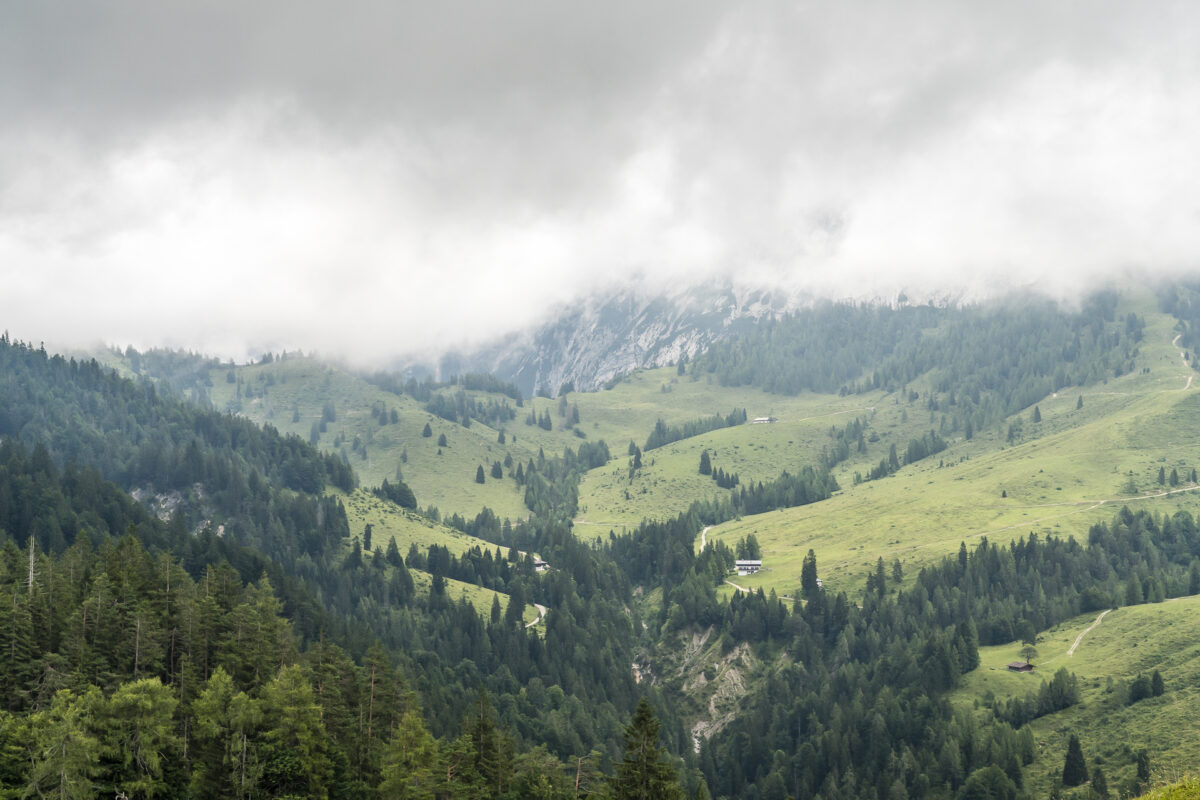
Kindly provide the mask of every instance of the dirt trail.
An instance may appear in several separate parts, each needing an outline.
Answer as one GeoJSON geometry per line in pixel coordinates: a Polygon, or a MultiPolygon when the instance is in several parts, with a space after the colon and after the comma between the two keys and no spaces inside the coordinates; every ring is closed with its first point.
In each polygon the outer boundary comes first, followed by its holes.
{"type": "Polygon", "coordinates": [[[544,619],[548,608],[541,604],[533,603],[538,611],[538,617],[534,620],[526,624],[525,628],[530,628],[542,622],[544,619]]]}
{"type": "Polygon", "coordinates": [[[707,526],[702,529],[701,536],[701,553],[706,547],[706,538],[707,532],[714,526],[707,526]]]}
{"type": "Polygon", "coordinates": [[[1067,656],[1072,656],[1084,637],[1091,631],[1100,624],[1102,620],[1112,609],[1107,609],[1102,611],[1093,623],[1089,627],[1079,634],[1072,645],[1067,652],[1067,656]]]}

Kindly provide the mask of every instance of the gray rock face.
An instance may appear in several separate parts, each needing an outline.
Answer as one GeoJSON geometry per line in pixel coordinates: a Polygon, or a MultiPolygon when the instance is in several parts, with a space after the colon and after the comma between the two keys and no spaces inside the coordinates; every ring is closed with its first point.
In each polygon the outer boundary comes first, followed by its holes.
{"type": "Polygon", "coordinates": [[[795,300],[779,292],[737,289],[727,286],[690,288],[674,295],[641,296],[631,292],[617,292],[587,299],[564,309],[548,324],[509,336],[493,345],[470,353],[444,355],[436,369],[441,376],[473,372],[488,372],[517,385],[528,396],[542,389],[556,395],[565,384],[582,391],[598,389],[616,377],[636,369],[674,364],[683,356],[692,357],[728,332],[798,307],[795,300]]]}

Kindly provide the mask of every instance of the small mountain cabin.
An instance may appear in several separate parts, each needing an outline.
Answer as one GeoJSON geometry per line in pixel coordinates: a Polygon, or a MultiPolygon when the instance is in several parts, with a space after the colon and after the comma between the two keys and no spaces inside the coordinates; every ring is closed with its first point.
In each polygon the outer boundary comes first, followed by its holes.
{"type": "Polygon", "coordinates": [[[1018,661],[1009,663],[1007,667],[1010,671],[1019,672],[1032,672],[1034,668],[1031,663],[1018,661]]]}

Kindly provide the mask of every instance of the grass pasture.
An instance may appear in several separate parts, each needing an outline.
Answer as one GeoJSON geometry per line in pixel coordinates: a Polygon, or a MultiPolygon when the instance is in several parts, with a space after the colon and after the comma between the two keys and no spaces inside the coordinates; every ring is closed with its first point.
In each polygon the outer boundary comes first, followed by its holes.
{"type": "MultiPolygon", "coordinates": [[[[475,608],[482,618],[489,618],[494,597],[499,599],[502,613],[507,610],[510,597],[506,594],[446,577],[446,597],[458,599],[466,598],[475,608]]],[[[418,594],[428,594],[432,587],[432,576],[428,573],[417,570],[410,570],[418,594]]],[[[536,619],[538,614],[537,609],[530,604],[525,607],[523,618],[526,624],[536,619]]]]}
{"type": "MultiPolygon", "coordinates": [[[[444,514],[457,513],[471,518],[487,505],[501,518],[519,519],[528,516],[521,493],[511,478],[492,479],[489,467],[509,454],[516,460],[534,459],[542,446],[549,455],[578,440],[567,431],[548,432],[522,423],[527,409],[514,408],[518,418],[506,424],[506,444],[499,444],[497,430],[475,421],[467,428],[432,415],[412,398],[382,390],[350,372],[303,357],[290,356],[285,360],[234,367],[235,377],[252,396],[238,398],[239,384],[227,382],[228,366],[213,370],[210,394],[213,404],[309,440],[313,424],[320,420],[325,403],[332,403],[337,417],[320,436],[317,446],[326,451],[345,455],[365,486],[378,486],[384,478],[394,479],[398,468],[422,507],[435,506],[444,514]],[[398,422],[381,425],[370,413],[375,403],[397,412],[398,422]],[[485,484],[475,483],[477,467],[484,466],[485,484]],[[431,427],[431,437],[421,436],[426,423],[431,427]],[[445,435],[448,445],[439,448],[438,436],[445,435]],[[353,448],[356,437],[363,447],[353,448]]],[[[499,395],[485,395],[499,402],[516,403],[499,395]]]]}
{"type": "Polygon", "coordinates": [[[445,547],[451,552],[457,555],[476,547],[494,551],[498,545],[472,536],[377,498],[365,490],[359,489],[348,495],[335,491],[344,504],[352,536],[360,540],[366,524],[372,524],[372,546],[386,550],[388,539],[394,539],[401,554],[406,557],[410,546],[414,544],[423,551],[433,544],[445,547]]]}
{"type": "Polygon", "coordinates": [[[1164,365],[1080,390],[1067,390],[1038,402],[1043,422],[1031,424],[1029,409],[1018,414],[1024,434],[1011,444],[1006,439],[1007,423],[979,433],[970,441],[957,440],[944,452],[901,469],[895,476],[854,486],[843,479],[851,464],[837,474],[844,489],[825,502],[734,520],[709,531],[708,538],[731,544],[752,532],[764,549],[764,571],[745,579],[745,585],[787,591],[798,585],[802,558],[812,547],[827,587],[851,589],[861,584],[880,556],[889,564],[898,558],[908,573],[983,536],[1002,542],[1029,533],[1084,536],[1090,524],[1107,519],[1123,504],[1149,504],[1166,513],[1182,508],[1200,511],[1200,490],[1185,481],[1191,468],[1200,468],[1200,430],[1193,421],[1200,415],[1200,385],[1185,387],[1191,371],[1170,344],[1171,330],[1158,318],[1157,328],[1149,326],[1142,356],[1148,363],[1164,365]],[[1168,473],[1174,466],[1185,480],[1173,490],[1156,482],[1160,466],[1168,473]]]}
{"type": "Polygon", "coordinates": [[[1135,777],[1134,757],[1140,748],[1149,751],[1153,773],[1160,779],[1174,780],[1200,763],[1200,632],[1200,595],[1113,610],[1083,637],[1073,655],[1066,655],[1075,640],[1095,622],[1097,614],[1078,617],[1041,633],[1038,638],[1037,671],[1031,674],[1012,673],[1004,665],[1019,658],[1020,643],[980,648],[981,666],[964,677],[963,686],[954,692],[954,701],[967,706],[991,696],[1004,699],[1033,692],[1060,667],[1065,667],[1079,678],[1080,704],[1031,722],[1037,749],[1037,757],[1027,774],[1032,797],[1047,797],[1055,778],[1060,774],[1070,733],[1078,735],[1090,767],[1100,762],[1114,791],[1135,777]],[[1161,696],[1125,706],[1122,685],[1140,673],[1149,674],[1157,668],[1163,676],[1166,692],[1161,696]]]}

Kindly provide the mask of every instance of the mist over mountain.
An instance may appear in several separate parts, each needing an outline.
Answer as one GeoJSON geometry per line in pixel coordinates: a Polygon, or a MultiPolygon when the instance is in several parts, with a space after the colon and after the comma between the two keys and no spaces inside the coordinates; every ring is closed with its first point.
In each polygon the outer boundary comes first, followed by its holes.
{"type": "MultiPolygon", "coordinates": [[[[436,362],[436,371],[442,376],[473,372],[486,372],[516,384],[528,396],[543,390],[555,395],[566,384],[580,391],[595,390],[614,378],[640,368],[674,364],[682,357],[691,358],[727,332],[799,307],[799,299],[781,291],[739,290],[728,284],[721,286],[699,286],[669,294],[648,295],[629,290],[616,290],[586,297],[568,305],[548,321],[532,328],[508,335],[485,347],[448,353],[436,362]]],[[[407,364],[409,370],[422,368],[419,364],[407,364]]]]}

